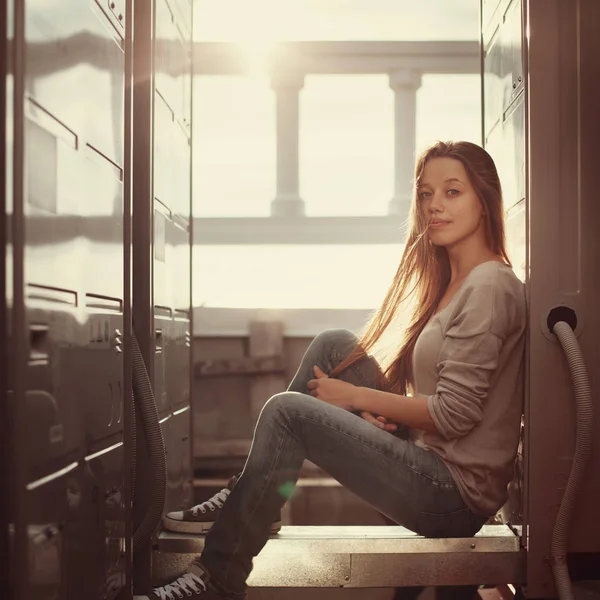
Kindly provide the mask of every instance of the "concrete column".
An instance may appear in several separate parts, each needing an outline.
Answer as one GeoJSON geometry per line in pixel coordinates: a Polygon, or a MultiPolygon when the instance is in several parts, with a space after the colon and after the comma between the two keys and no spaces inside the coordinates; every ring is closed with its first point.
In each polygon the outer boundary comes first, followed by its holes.
{"type": "Polygon", "coordinates": [[[271,215],[290,217],[304,216],[305,212],[304,202],[299,196],[299,96],[304,83],[304,74],[293,73],[277,73],[272,75],[271,80],[272,87],[276,94],[277,165],[277,189],[276,196],[271,205],[271,215]]]}
{"type": "Polygon", "coordinates": [[[421,74],[411,70],[400,70],[390,74],[389,79],[390,86],[395,94],[395,186],[394,196],[389,205],[389,214],[400,215],[403,219],[408,216],[412,198],[416,137],[416,93],[421,85],[421,74]]]}

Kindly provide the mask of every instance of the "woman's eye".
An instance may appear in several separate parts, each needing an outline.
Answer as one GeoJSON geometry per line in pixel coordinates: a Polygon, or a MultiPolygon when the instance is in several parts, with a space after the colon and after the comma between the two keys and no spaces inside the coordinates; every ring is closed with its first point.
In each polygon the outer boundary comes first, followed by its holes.
{"type": "Polygon", "coordinates": [[[452,195],[452,196],[460,194],[459,193],[459,191],[455,189],[450,189],[449,191],[448,189],[448,194],[452,195]]]}
{"type": "Polygon", "coordinates": [[[420,194],[418,194],[421,199],[424,199],[430,196],[431,195],[430,192],[424,191],[420,192],[418,193],[420,194]]]}

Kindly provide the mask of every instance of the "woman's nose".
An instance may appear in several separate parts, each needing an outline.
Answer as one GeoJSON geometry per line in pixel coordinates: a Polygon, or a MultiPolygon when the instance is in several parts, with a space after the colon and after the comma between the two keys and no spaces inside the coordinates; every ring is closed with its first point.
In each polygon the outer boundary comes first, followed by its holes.
{"type": "Polygon", "coordinates": [[[432,212],[437,212],[441,209],[443,208],[441,200],[440,195],[436,194],[433,194],[431,200],[429,207],[432,212]]]}

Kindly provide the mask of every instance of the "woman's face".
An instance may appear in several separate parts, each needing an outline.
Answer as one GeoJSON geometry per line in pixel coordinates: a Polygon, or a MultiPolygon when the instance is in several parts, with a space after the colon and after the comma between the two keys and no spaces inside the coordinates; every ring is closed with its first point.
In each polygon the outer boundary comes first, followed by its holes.
{"type": "Polygon", "coordinates": [[[474,237],[481,237],[481,241],[485,243],[485,232],[483,226],[483,207],[470,182],[463,164],[458,160],[450,158],[433,158],[426,163],[417,191],[420,208],[428,224],[428,237],[435,246],[452,247],[474,237]]]}

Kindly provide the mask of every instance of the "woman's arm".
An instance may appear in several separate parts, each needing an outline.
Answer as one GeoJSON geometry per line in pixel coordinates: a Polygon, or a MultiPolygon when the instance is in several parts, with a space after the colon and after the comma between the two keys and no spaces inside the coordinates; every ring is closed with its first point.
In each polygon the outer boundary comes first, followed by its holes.
{"type": "Polygon", "coordinates": [[[382,416],[391,421],[430,432],[439,432],[431,417],[428,407],[428,398],[424,396],[410,397],[359,386],[340,380],[321,377],[309,381],[307,385],[309,393],[318,399],[351,411],[364,411],[382,416]]]}
{"type": "Polygon", "coordinates": [[[429,412],[428,405],[428,397],[422,396],[410,397],[363,387],[356,387],[353,410],[360,410],[383,416],[391,421],[403,424],[409,427],[424,430],[429,432],[438,433],[436,426],[429,412]]]}

